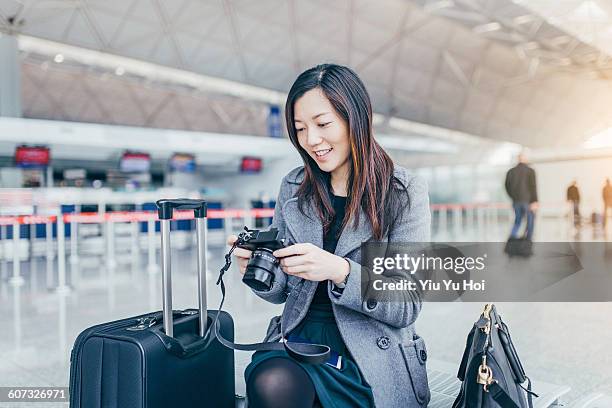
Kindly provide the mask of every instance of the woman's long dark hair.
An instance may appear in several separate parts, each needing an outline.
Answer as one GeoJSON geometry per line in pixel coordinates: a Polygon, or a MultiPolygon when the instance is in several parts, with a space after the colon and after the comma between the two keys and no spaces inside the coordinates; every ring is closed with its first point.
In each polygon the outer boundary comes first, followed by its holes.
{"type": "Polygon", "coordinates": [[[289,91],[285,108],[285,119],[290,140],[297,149],[304,162],[305,176],[297,192],[299,208],[302,212],[306,199],[312,199],[316,210],[323,223],[325,234],[329,229],[334,213],[329,194],[330,188],[330,174],[321,170],[317,164],[299,144],[294,119],[294,110],[295,102],[308,91],[319,88],[328,99],[338,115],[347,123],[349,132],[350,154],[349,160],[348,195],[344,220],[342,225],[344,229],[350,220],[354,220],[354,228],[359,224],[359,208],[363,208],[364,212],[370,223],[375,239],[380,240],[386,235],[399,213],[402,203],[399,196],[398,189],[406,192],[406,188],[394,175],[394,165],[390,157],[376,141],[373,136],[372,123],[372,109],[369,95],[364,85],[355,72],[347,67],[334,64],[322,64],[307,70],[299,75],[289,91]]]}

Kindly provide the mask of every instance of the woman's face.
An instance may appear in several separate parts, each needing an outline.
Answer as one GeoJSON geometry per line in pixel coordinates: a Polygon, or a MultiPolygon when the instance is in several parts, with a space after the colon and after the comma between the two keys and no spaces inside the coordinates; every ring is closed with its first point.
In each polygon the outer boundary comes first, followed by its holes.
{"type": "Polygon", "coordinates": [[[348,162],[350,149],[348,125],[335,111],[330,102],[318,87],[305,93],[294,103],[294,119],[296,132],[300,146],[315,160],[321,170],[327,172],[332,172],[342,167],[348,162]]]}

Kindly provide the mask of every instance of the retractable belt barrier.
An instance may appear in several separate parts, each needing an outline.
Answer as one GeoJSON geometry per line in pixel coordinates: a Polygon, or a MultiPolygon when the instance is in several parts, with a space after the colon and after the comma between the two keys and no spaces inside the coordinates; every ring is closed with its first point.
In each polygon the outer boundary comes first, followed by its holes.
{"type": "MultiPolygon", "coordinates": [[[[87,224],[109,222],[145,222],[151,220],[158,221],[156,211],[115,211],[102,214],[95,212],[71,213],[62,214],[63,223],[69,223],[74,222],[82,224],[87,224]]],[[[249,210],[241,209],[212,209],[208,210],[208,219],[214,219],[243,218],[245,217],[262,218],[272,217],[274,214],[274,209],[253,209],[249,210]]],[[[0,216],[0,225],[25,225],[53,223],[57,221],[57,216],[53,215],[22,215],[18,216],[0,216]]],[[[174,220],[185,220],[194,219],[190,211],[176,211],[174,215],[174,220]]]]}

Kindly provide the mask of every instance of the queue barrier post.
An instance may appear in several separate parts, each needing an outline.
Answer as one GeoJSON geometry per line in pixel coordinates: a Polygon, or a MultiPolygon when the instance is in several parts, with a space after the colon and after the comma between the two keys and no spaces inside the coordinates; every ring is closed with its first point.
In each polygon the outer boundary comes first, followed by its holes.
{"type": "Polygon", "coordinates": [[[138,265],[139,261],[140,250],[138,242],[139,228],[140,226],[138,220],[133,220],[130,222],[131,230],[131,256],[133,265],[138,265]]]}
{"type": "Polygon", "coordinates": [[[455,231],[455,232],[459,232],[462,228],[463,222],[463,210],[461,206],[462,205],[457,205],[454,207],[453,214],[453,223],[455,231]]]}
{"type": "Polygon", "coordinates": [[[251,212],[249,208],[248,208],[243,211],[244,215],[243,217],[244,221],[244,225],[251,229],[256,228],[256,227],[253,221],[254,221],[254,219],[251,214],[251,212]]]}
{"type": "Polygon", "coordinates": [[[46,282],[47,288],[51,288],[53,285],[53,262],[54,258],[53,243],[53,226],[51,220],[47,220],[45,224],[45,231],[46,253],[46,282]]]}
{"type": "Polygon", "coordinates": [[[0,225],[0,239],[2,244],[1,249],[2,250],[0,260],[0,276],[3,280],[6,272],[6,276],[8,279],[7,262],[6,258],[8,253],[6,246],[6,240],[7,236],[6,229],[7,229],[6,225],[0,225]]]}
{"type": "Polygon", "coordinates": [[[443,205],[439,207],[439,218],[438,216],[439,222],[439,232],[443,232],[447,230],[448,226],[447,219],[447,207],[443,205]]]}
{"type": "Polygon", "coordinates": [[[156,242],[155,233],[156,223],[155,219],[152,218],[147,221],[148,252],[148,261],[147,270],[149,274],[155,274],[159,272],[159,268],[156,261],[156,242]]]}
{"type": "Polygon", "coordinates": [[[477,210],[477,228],[480,233],[484,227],[484,214],[482,205],[478,205],[477,210]]]}
{"type": "MultiPolygon", "coordinates": [[[[78,224],[77,217],[72,217],[70,220],[70,261],[71,265],[78,265],[79,261],[78,248],[78,224]]],[[[75,206],[74,214],[78,213],[77,212],[77,207],[75,206]]]]}
{"type": "Polygon", "coordinates": [[[232,226],[233,221],[233,217],[226,217],[223,219],[223,223],[225,234],[225,236],[228,237],[233,234],[233,224],[232,226]]]}
{"type": "Polygon", "coordinates": [[[114,223],[112,219],[106,217],[106,232],[105,236],[106,240],[107,256],[107,267],[110,271],[117,267],[117,262],[115,258],[115,242],[114,223]]]}
{"type": "Polygon", "coordinates": [[[57,217],[57,229],[58,273],[58,285],[56,289],[56,293],[61,294],[66,294],[70,292],[70,289],[66,283],[66,254],[65,231],[65,226],[64,221],[63,214],[59,213],[57,217]]]}
{"type": "Polygon", "coordinates": [[[495,219],[494,213],[496,210],[494,205],[492,204],[488,204],[487,207],[487,239],[491,239],[491,235],[495,236],[495,229],[497,226],[494,222],[494,217],[495,219]]]}
{"type": "Polygon", "coordinates": [[[24,285],[24,279],[21,275],[20,270],[21,263],[20,258],[20,224],[15,220],[12,225],[13,236],[12,237],[13,246],[12,250],[13,254],[13,275],[9,281],[11,285],[16,287],[24,285]]]}
{"type": "Polygon", "coordinates": [[[32,222],[29,226],[29,242],[30,242],[28,254],[28,260],[33,261],[34,259],[34,246],[36,239],[36,224],[32,222]]]}
{"type": "Polygon", "coordinates": [[[497,206],[496,206],[494,210],[494,221],[497,226],[501,225],[500,224],[499,209],[497,206]]]}

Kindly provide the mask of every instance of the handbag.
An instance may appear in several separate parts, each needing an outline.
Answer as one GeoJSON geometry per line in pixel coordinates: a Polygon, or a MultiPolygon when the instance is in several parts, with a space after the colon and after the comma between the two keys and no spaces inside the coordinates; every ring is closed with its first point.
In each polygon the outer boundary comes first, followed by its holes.
{"type": "Polygon", "coordinates": [[[475,323],[467,338],[466,345],[458,372],[456,377],[462,382],[460,392],[453,404],[452,408],[533,408],[532,397],[539,397],[531,389],[531,381],[526,375],[513,343],[507,326],[497,312],[494,304],[487,304],[479,319],[475,323]],[[522,386],[527,380],[527,387],[522,386]]]}

